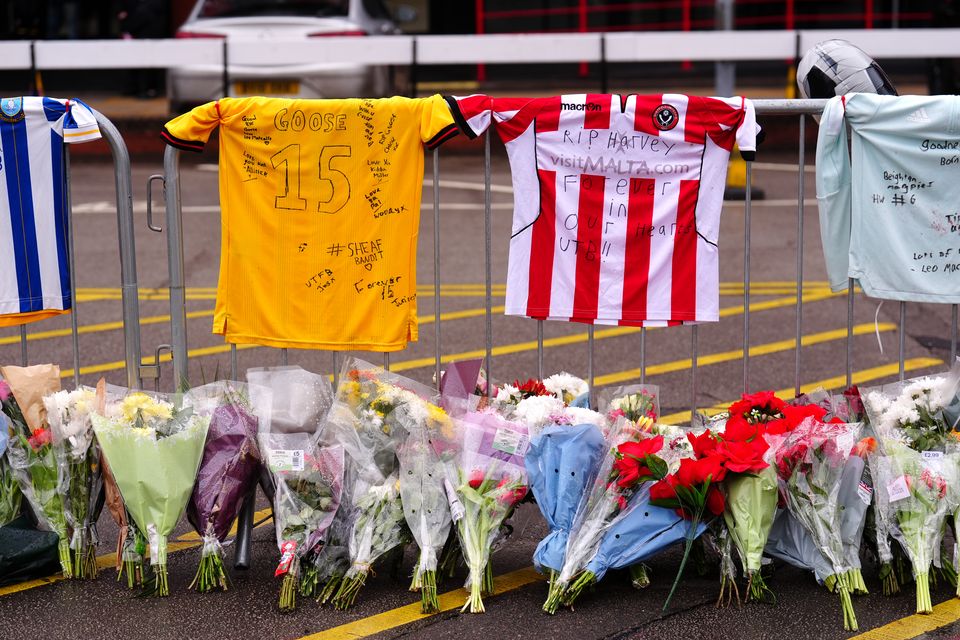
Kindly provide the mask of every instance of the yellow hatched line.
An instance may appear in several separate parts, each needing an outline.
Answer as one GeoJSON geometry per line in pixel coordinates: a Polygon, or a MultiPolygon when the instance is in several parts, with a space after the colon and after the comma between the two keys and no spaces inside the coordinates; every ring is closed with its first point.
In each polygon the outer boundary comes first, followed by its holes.
{"type": "MultiPolygon", "coordinates": [[[[0,588],[0,597],[56,583],[65,579],[61,574],[32,580],[0,588]]],[[[201,546],[202,542],[201,538],[196,532],[192,531],[178,537],[177,541],[168,543],[167,552],[171,554],[176,552],[201,546]]],[[[98,569],[102,571],[115,567],[116,557],[115,552],[98,556],[96,560],[98,569]]],[[[254,513],[254,521],[259,520],[272,514],[272,509],[265,509],[254,513]]],[[[228,535],[236,535],[236,524],[235,522],[228,535]]],[[[267,524],[263,521],[258,527],[267,524]]]]}
{"type": "MultiPolygon", "coordinates": [[[[750,357],[767,355],[794,350],[796,343],[795,338],[751,346],[750,357]]],[[[846,338],[848,331],[845,328],[801,336],[801,346],[812,346],[846,338]]],[[[692,369],[692,359],[688,358],[646,367],[647,376],[659,375],[692,369]]],[[[641,378],[641,370],[636,368],[620,372],[595,376],[595,386],[608,385],[641,378]]],[[[704,366],[739,360],[743,357],[743,349],[737,349],[698,357],[698,366],[704,366]]],[[[853,335],[867,335],[876,332],[887,332],[896,330],[897,326],[891,323],[882,323],[877,325],[865,323],[853,327],[853,335]]]]}
{"type": "MultiPolygon", "coordinates": [[[[421,613],[421,603],[417,602],[299,638],[298,640],[353,640],[375,634],[436,615],[421,613]]],[[[533,567],[526,567],[494,578],[493,597],[530,584],[543,581],[544,577],[536,572],[533,567]]],[[[470,592],[462,588],[438,595],[439,613],[461,608],[470,592]]]]}
{"type": "MultiPolygon", "coordinates": [[[[899,363],[892,363],[855,372],[852,376],[852,383],[856,385],[894,375],[899,372],[899,363]]],[[[801,393],[808,393],[819,388],[828,390],[841,388],[846,386],[846,378],[845,374],[807,384],[801,386],[801,393]]],[[[904,364],[904,372],[944,365],[943,361],[937,358],[921,357],[906,360],[904,364]]],[[[683,411],[661,416],[661,423],[672,424],[690,421],[690,411],[683,411]]],[[[736,400],[732,400],[702,410],[705,414],[714,415],[727,409],[736,400]]],[[[795,389],[791,387],[774,392],[779,396],[785,398],[793,398],[795,389]]]]}
{"type": "Polygon", "coordinates": [[[957,622],[960,618],[960,600],[953,598],[934,606],[931,614],[914,614],[849,638],[851,640],[909,640],[943,627],[957,622]]]}

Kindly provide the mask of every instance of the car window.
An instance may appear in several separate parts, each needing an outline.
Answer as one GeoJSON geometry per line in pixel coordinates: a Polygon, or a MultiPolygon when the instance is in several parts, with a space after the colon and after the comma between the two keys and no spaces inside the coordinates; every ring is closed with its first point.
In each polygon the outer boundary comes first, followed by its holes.
{"type": "Polygon", "coordinates": [[[391,19],[391,13],[381,0],[363,0],[362,3],[365,10],[370,17],[377,19],[391,19]]]}
{"type": "Polygon", "coordinates": [[[201,18],[213,18],[255,16],[347,16],[350,0],[203,0],[201,7],[197,15],[201,18]]]}

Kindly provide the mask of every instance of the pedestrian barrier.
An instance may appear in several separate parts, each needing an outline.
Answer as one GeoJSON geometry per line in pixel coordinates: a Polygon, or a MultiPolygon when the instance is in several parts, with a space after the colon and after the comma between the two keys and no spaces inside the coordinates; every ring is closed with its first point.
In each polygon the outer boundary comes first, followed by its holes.
{"type": "MultiPolygon", "coordinates": [[[[131,388],[141,388],[144,378],[159,378],[159,361],[153,365],[143,366],[141,359],[141,341],[132,194],[131,164],[127,147],[115,125],[98,111],[92,109],[102,136],[109,145],[113,159],[117,209],[117,221],[121,275],[121,289],[126,385],[131,388]]],[[[72,347],[73,377],[75,386],[79,386],[81,365],[78,325],[77,278],[70,190],[71,179],[69,145],[64,145],[63,156],[66,189],[64,207],[68,214],[68,248],[72,310],[70,314],[72,347]]],[[[20,326],[21,364],[26,367],[29,362],[27,324],[20,326]]]]}
{"type": "MultiPolygon", "coordinates": [[[[172,345],[175,387],[185,386],[188,380],[187,325],[182,216],[182,196],[179,177],[179,150],[170,146],[165,151],[163,177],[166,196],[166,229],[169,260],[172,345]]],[[[794,117],[799,123],[798,156],[798,191],[796,213],[797,247],[796,263],[795,342],[793,348],[795,358],[794,387],[797,394],[801,391],[803,316],[804,203],[806,151],[805,140],[807,118],[822,113],[827,100],[754,100],[758,116],[794,117]]],[[[484,135],[484,240],[483,267],[485,282],[485,372],[488,380],[493,380],[493,329],[491,144],[489,132],[484,135]]],[[[751,268],[752,162],[747,160],[744,211],[744,235],[742,360],[743,392],[751,391],[750,329],[751,325],[751,268]]],[[[440,219],[442,206],[440,195],[440,151],[435,149],[432,156],[433,222],[433,273],[435,350],[434,355],[435,376],[439,381],[443,351],[440,316],[441,312],[440,281],[440,219]]],[[[699,393],[699,327],[691,326],[690,351],[691,370],[690,401],[691,418],[697,414],[699,393]]],[[[855,286],[850,280],[847,299],[845,376],[848,387],[852,383],[855,286]]],[[[237,564],[246,566],[253,507],[251,499],[244,509],[238,535],[237,564]]],[[[905,368],[906,302],[899,304],[898,345],[899,378],[904,379],[905,368]]],[[[595,330],[593,325],[588,325],[587,380],[592,394],[595,386],[594,357],[595,330]]],[[[544,321],[537,320],[537,376],[544,378],[544,321]]],[[[639,363],[639,382],[646,383],[647,362],[646,353],[647,328],[640,329],[639,363]]],[[[957,305],[952,306],[951,359],[955,359],[957,352],[957,305]]],[[[231,379],[238,379],[242,374],[237,367],[237,344],[231,344],[231,379]]],[[[390,370],[390,353],[383,353],[383,367],[390,370]]],[[[334,376],[339,370],[338,354],[334,352],[334,376]]],[[[281,363],[287,364],[287,349],[281,349],[281,363]]]]}

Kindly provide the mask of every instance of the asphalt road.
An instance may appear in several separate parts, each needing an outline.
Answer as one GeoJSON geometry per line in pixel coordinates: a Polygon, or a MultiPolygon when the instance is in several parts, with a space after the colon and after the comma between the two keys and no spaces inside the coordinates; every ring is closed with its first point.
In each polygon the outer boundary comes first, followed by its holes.
{"type": "MultiPolygon", "coordinates": [[[[838,602],[807,575],[779,566],[771,586],[780,598],[777,605],[716,610],[716,573],[701,578],[689,571],[668,616],[659,611],[679,560],[676,551],[653,561],[654,585],[645,592],[633,591],[625,574],[612,573],[572,611],[550,617],[540,612],[546,586],[524,571],[545,528],[534,507],[518,514],[517,534],[494,558],[495,571],[511,589],[489,600],[487,615],[473,616],[451,611],[404,626],[389,626],[408,619],[393,610],[419,600],[406,589],[406,578],[393,579],[383,570],[366,585],[355,608],[343,614],[306,600],[292,616],[277,613],[278,584],[272,576],[278,554],[270,522],[255,532],[252,569],[233,573],[234,588],[226,594],[197,595],[186,590],[200,557],[197,546],[170,554],[170,599],[133,599],[107,569],[95,583],[61,582],[14,592],[0,589],[0,636],[59,638],[296,638],[384,613],[344,636],[487,638],[493,637],[618,638],[844,638],[838,602]]],[[[751,228],[750,388],[794,389],[795,381],[797,238],[797,172],[794,157],[761,157],[753,176],[767,197],[753,206],[751,228]]],[[[81,381],[92,385],[101,374],[110,382],[123,384],[118,265],[112,169],[108,165],[76,161],[72,169],[79,298],[81,381]]],[[[449,356],[484,350],[482,157],[441,154],[441,313],[442,353],[449,356]]],[[[195,383],[230,374],[229,350],[210,332],[219,254],[216,157],[207,153],[182,165],[189,322],[190,378],[195,383]]],[[[721,322],[699,328],[698,407],[709,407],[734,401],[743,389],[743,332],[744,204],[728,203],[721,224],[721,322]]],[[[804,294],[800,383],[841,387],[845,381],[847,300],[826,290],[812,174],[807,171],[804,216],[804,294]]],[[[141,300],[143,355],[169,340],[165,235],[147,230],[144,205],[146,176],[162,171],[158,162],[134,166],[138,281],[146,291],[141,300]]],[[[897,303],[878,304],[856,296],[852,364],[855,380],[866,386],[897,378],[897,303]]],[[[660,386],[662,414],[684,421],[692,403],[691,329],[649,330],[646,340],[647,381],[660,386]]],[[[418,257],[420,342],[390,357],[393,369],[425,383],[433,377],[434,333],[432,188],[428,162],[418,257]]],[[[950,354],[950,307],[907,304],[905,353],[909,375],[946,369],[950,354]]],[[[537,375],[536,322],[493,313],[493,378],[503,382],[537,375]]],[[[637,381],[642,356],[639,331],[597,327],[593,358],[597,386],[637,381]]],[[[493,174],[493,253],[494,305],[502,304],[512,200],[507,160],[496,149],[493,174]]],[[[589,372],[589,345],[584,325],[545,323],[544,374],[564,370],[586,377],[589,372]]],[[[67,317],[29,326],[29,361],[58,362],[65,370],[72,366],[67,317]]],[[[912,613],[912,593],[893,598],[871,595],[854,601],[863,631],[912,613]]],[[[322,373],[332,372],[331,354],[290,350],[289,362],[322,373]]],[[[278,351],[256,348],[239,351],[239,369],[281,363],[278,351]]],[[[0,363],[19,363],[21,355],[18,331],[0,329],[0,363]]],[[[107,515],[101,519],[101,554],[109,554],[115,533],[107,515]]],[[[164,364],[161,388],[172,386],[171,364],[164,364]]],[[[450,591],[462,585],[462,573],[440,587],[450,591]]],[[[934,603],[953,595],[942,586],[934,592],[934,603]]],[[[868,587],[879,592],[879,584],[868,575],[868,587]]],[[[412,568],[412,553],[408,552],[403,571],[412,568]]],[[[358,354],[379,363],[379,354],[358,354]]]]}

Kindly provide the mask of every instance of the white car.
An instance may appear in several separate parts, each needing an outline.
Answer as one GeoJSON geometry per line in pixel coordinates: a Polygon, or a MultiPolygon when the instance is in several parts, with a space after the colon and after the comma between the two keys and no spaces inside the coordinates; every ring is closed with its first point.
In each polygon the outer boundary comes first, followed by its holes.
{"type": "MultiPolygon", "coordinates": [[[[186,21],[176,33],[176,38],[209,38],[245,41],[272,40],[285,41],[334,36],[396,35],[400,31],[382,0],[199,0],[186,21]]],[[[314,98],[377,97],[407,92],[405,68],[343,63],[307,62],[293,66],[228,64],[229,95],[237,97],[253,95],[314,98]]],[[[170,69],[168,75],[168,94],[174,112],[223,97],[223,69],[221,65],[198,64],[170,69]]],[[[403,5],[397,9],[398,18],[405,21],[413,19],[415,11],[403,5]]]]}

